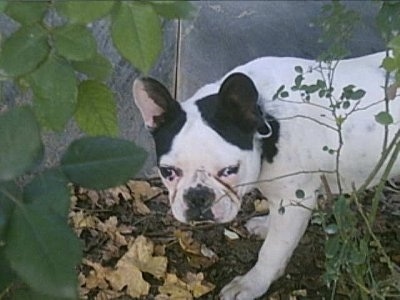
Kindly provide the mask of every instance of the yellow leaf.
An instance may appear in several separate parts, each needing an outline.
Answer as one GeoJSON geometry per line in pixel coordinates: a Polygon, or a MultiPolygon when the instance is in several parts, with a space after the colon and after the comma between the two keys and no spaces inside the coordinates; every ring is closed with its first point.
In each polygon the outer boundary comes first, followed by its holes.
{"type": "Polygon", "coordinates": [[[182,249],[186,252],[197,255],[202,255],[201,250],[201,244],[197,241],[193,239],[193,233],[189,231],[186,231],[176,230],[174,234],[178,239],[180,245],[182,249]]]}
{"type": "Polygon", "coordinates": [[[198,298],[212,291],[215,287],[213,284],[204,281],[204,277],[203,273],[201,273],[195,274],[190,272],[186,275],[186,279],[190,292],[191,290],[194,297],[194,298],[198,298]]]}
{"type": "Polygon", "coordinates": [[[263,199],[256,199],[254,202],[255,211],[260,213],[264,213],[269,212],[269,204],[267,200],[263,199]]]}
{"type": "Polygon", "coordinates": [[[162,189],[157,187],[153,187],[146,181],[128,181],[127,185],[131,191],[133,196],[133,206],[135,213],[142,214],[140,215],[145,215],[150,213],[150,209],[146,206],[144,202],[148,200],[153,198],[162,193],[162,189]]]}
{"type": "Polygon", "coordinates": [[[131,264],[121,264],[120,265],[118,261],[116,270],[111,271],[106,277],[115,291],[121,291],[126,286],[126,292],[130,297],[136,298],[147,295],[151,286],[143,279],[142,274],[138,268],[131,264]]]}
{"type": "Polygon", "coordinates": [[[135,200],[140,200],[144,202],[148,200],[153,198],[162,193],[162,189],[157,187],[153,187],[146,181],[132,181],[134,180],[127,182],[127,185],[131,191],[135,200]]]}
{"type": "Polygon", "coordinates": [[[166,295],[170,297],[168,298],[171,299],[192,300],[193,298],[192,294],[190,292],[186,283],[181,280],[174,274],[167,274],[164,284],[164,285],[159,287],[159,291],[162,295],[166,295]]]}
{"type": "Polygon", "coordinates": [[[143,272],[149,273],[158,278],[164,277],[166,271],[167,265],[167,258],[162,256],[153,256],[154,249],[154,245],[152,241],[148,239],[143,236],[138,236],[133,244],[129,249],[127,253],[121,259],[117,264],[130,263],[134,265],[138,268],[143,272]]]}

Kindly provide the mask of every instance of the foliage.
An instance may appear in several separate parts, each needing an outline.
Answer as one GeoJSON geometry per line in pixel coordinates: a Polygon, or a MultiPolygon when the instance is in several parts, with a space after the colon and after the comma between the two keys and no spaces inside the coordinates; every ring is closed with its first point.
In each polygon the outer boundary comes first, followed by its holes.
{"type": "Polygon", "coordinates": [[[18,106],[13,99],[7,99],[11,107],[0,113],[0,299],[8,290],[22,281],[29,287],[15,292],[19,297],[33,299],[77,299],[77,276],[74,268],[81,261],[81,244],[66,222],[71,200],[69,182],[92,188],[103,189],[125,182],[139,171],[146,158],[146,153],[132,142],[117,138],[118,134],[117,113],[114,95],[105,82],[111,75],[113,66],[104,55],[97,50],[97,42],[91,30],[91,23],[106,18],[111,25],[113,42],[122,56],[144,73],[148,73],[158,57],[162,48],[162,28],[160,18],[178,18],[190,16],[192,5],[185,1],[1,1],[0,11],[18,23],[18,28],[2,41],[0,51],[0,84],[5,81],[12,82],[28,95],[32,94],[32,105],[18,106]],[[40,135],[43,130],[61,131],[73,117],[81,130],[90,135],[73,142],[61,159],[60,165],[48,170],[39,171],[38,166],[43,160],[44,146],[40,135]]]}
{"type": "MultiPolygon", "coordinates": [[[[322,225],[326,237],[325,250],[326,259],[324,280],[332,289],[331,299],[335,298],[338,284],[351,298],[372,299],[381,299],[400,295],[399,279],[400,275],[372,230],[377,212],[378,205],[385,182],[392,167],[398,156],[400,149],[400,132],[389,142],[388,137],[388,128],[394,122],[390,110],[389,101],[395,98],[400,82],[400,2],[396,1],[381,2],[380,10],[377,15],[377,25],[388,48],[387,54],[382,63],[382,67],[386,72],[385,86],[383,91],[385,110],[375,115],[375,121],[385,127],[385,134],[383,138],[382,156],[377,165],[364,184],[352,193],[346,196],[340,192],[334,202],[330,204],[331,210],[318,210],[314,213],[313,222],[322,225]],[[371,211],[367,214],[359,202],[365,197],[365,191],[371,180],[382,169],[383,176],[373,196],[371,211]],[[372,266],[372,261],[377,257],[384,263],[389,271],[386,280],[378,280],[372,266]],[[390,77],[395,78],[395,82],[390,84],[390,77]]],[[[359,110],[359,105],[367,92],[350,83],[342,89],[338,98],[333,95],[335,88],[333,81],[336,69],[341,60],[349,54],[346,44],[349,40],[356,25],[361,19],[357,12],[348,9],[338,1],[323,6],[321,17],[315,22],[322,28],[322,36],[320,41],[329,47],[319,56],[320,64],[311,70],[305,70],[297,65],[294,70],[298,74],[290,91],[282,84],[273,97],[274,100],[286,101],[292,92],[299,93],[303,102],[312,105],[319,105],[311,102],[311,94],[328,101],[330,115],[336,122],[336,127],[314,120],[320,124],[337,133],[337,147],[325,145],[322,150],[336,157],[336,166],[335,170],[338,190],[342,191],[340,179],[340,159],[342,148],[346,146],[343,140],[342,133],[348,117],[359,110]],[[316,71],[321,77],[314,83],[304,84],[307,75],[316,71]]],[[[296,195],[301,206],[301,194],[297,191],[296,195]]]]}

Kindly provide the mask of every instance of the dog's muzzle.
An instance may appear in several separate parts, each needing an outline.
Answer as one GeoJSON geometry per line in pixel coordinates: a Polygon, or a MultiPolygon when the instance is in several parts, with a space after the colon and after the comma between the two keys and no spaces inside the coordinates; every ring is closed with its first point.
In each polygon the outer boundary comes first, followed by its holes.
{"type": "Polygon", "coordinates": [[[186,217],[187,221],[212,221],[214,218],[211,208],[216,198],[215,192],[210,188],[203,185],[199,184],[195,187],[191,187],[184,193],[183,197],[186,204],[188,208],[186,212],[186,217]]]}

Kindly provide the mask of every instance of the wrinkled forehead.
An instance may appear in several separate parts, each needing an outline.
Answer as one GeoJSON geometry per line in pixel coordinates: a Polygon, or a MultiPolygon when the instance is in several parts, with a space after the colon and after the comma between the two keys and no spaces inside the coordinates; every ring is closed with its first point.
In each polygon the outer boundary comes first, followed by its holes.
{"type": "Polygon", "coordinates": [[[178,134],[172,140],[170,151],[159,158],[159,165],[169,165],[174,166],[179,165],[188,168],[198,169],[199,168],[217,168],[217,167],[236,163],[244,152],[240,148],[227,142],[223,138],[200,119],[192,120],[189,119],[178,134]]]}

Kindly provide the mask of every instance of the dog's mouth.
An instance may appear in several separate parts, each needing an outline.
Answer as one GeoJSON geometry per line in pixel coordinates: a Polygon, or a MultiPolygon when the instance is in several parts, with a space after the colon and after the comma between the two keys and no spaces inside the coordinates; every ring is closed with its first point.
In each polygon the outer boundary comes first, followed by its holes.
{"type": "MultiPolygon", "coordinates": [[[[181,195],[175,195],[180,198],[175,200],[172,205],[178,205],[184,210],[183,215],[178,216],[174,213],[178,220],[184,220],[184,222],[193,225],[216,223],[223,223],[230,222],[237,214],[241,205],[241,198],[235,190],[229,185],[214,177],[210,177],[205,180],[194,185],[184,190],[181,195]]],[[[177,209],[173,210],[173,212],[177,212],[177,209]]]]}

